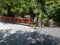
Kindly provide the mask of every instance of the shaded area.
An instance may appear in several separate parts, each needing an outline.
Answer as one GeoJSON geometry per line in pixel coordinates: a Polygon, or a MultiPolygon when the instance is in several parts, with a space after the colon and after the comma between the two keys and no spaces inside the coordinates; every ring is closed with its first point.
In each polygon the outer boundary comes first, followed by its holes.
{"type": "Polygon", "coordinates": [[[50,35],[40,34],[36,32],[28,32],[24,33],[20,31],[18,31],[15,33],[11,35],[9,35],[8,31],[6,31],[8,35],[4,38],[4,34],[7,34],[4,32],[3,34],[3,31],[0,31],[0,45],[60,45],[60,38],[57,38],[50,35]],[[2,42],[2,40],[3,40],[3,41],[2,42]]]}

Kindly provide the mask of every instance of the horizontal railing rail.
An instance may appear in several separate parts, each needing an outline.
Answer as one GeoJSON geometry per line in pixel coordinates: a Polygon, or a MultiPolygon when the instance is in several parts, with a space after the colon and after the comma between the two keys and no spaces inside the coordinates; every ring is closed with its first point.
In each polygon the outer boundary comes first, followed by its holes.
{"type": "Polygon", "coordinates": [[[2,21],[6,21],[9,22],[7,21],[12,22],[23,23],[28,23],[28,24],[32,23],[32,19],[30,18],[24,18],[12,17],[0,16],[0,20],[2,21]]]}

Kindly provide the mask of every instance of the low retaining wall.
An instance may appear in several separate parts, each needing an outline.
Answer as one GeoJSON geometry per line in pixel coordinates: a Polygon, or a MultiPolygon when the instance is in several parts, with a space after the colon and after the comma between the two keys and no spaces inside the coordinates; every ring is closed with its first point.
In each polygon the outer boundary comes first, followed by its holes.
{"type": "Polygon", "coordinates": [[[22,18],[12,17],[8,17],[2,16],[1,15],[0,20],[5,21],[13,22],[24,23],[28,23],[28,24],[32,23],[32,19],[30,18],[22,18]]]}

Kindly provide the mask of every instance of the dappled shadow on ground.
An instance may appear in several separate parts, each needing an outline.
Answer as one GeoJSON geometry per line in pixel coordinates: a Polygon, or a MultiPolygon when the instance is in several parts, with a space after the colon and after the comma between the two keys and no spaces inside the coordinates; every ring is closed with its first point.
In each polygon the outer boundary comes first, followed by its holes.
{"type": "Polygon", "coordinates": [[[4,34],[1,30],[0,33],[0,42],[1,40],[0,45],[60,45],[60,39],[57,38],[50,35],[40,34],[36,32],[28,32],[24,33],[20,31],[18,31],[15,33],[11,35],[7,36],[4,38],[3,37],[4,34]],[[4,41],[1,41],[2,40],[4,41]]]}

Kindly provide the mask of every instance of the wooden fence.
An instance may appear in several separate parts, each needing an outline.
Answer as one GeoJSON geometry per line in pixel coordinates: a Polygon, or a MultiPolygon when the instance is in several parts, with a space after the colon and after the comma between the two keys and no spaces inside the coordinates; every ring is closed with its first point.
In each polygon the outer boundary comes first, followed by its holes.
{"type": "Polygon", "coordinates": [[[28,24],[32,23],[32,19],[30,18],[23,18],[11,17],[2,16],[1,15],[0,20],[5,21],[13,22],[22,23],[28,23],[28,24]]]}

